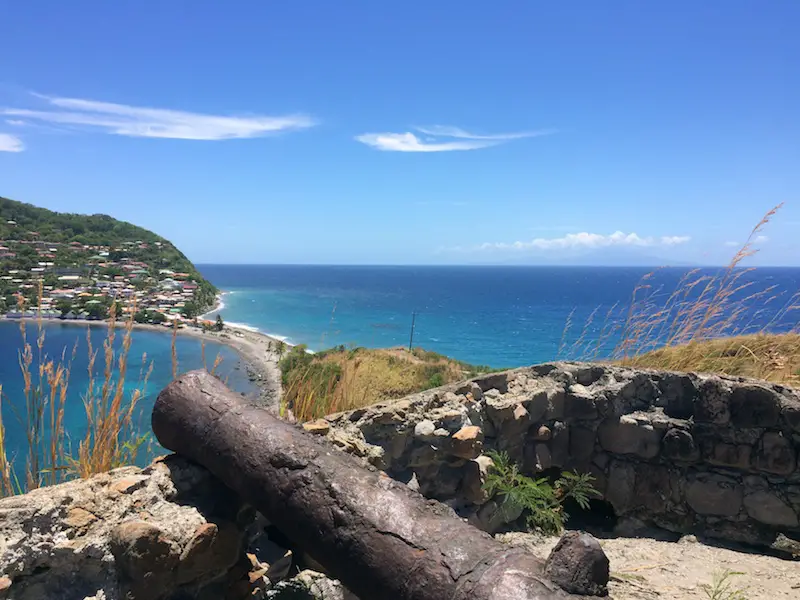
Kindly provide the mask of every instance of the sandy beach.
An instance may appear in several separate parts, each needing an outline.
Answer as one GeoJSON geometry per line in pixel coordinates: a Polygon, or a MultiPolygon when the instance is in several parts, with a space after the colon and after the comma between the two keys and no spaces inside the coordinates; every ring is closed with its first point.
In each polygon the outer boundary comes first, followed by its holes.
{"type": "MultiPolygon", "coordinates": [[[[270,407],[277,407],[281,390],[281,379],[278,365],[279,355],[274,349],[280,340],[259,332],[225,324],[223,331],[204,331],[198,327],[185,326],[178,329],[176,334],[227,345],[237,352],[247,369],[251,379],[260,389],[260,401],[270,407]]],[[[109,321],[77,319],[64,320],[58,319],[43,319],[43,324],[52,323],[80,327],[108,327],[109,321]]],[[[166,335],[173,335],[173,328],[160,325],[133,323],[134,329],[153,331],[166,335]]],[[[124,328],[128,323],[124,321],[117,321],[116,328],[124,328]]],[[[21,319],[1,317],[6,321],[18,323],[21,319]]],[[[25,318],[26,323],[37,323],[37,318],[25,318]]]]}

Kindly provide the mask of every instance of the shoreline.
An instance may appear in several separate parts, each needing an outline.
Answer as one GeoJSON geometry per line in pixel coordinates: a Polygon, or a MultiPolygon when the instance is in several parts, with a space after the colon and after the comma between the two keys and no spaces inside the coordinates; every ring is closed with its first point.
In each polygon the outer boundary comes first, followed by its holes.
{"type": "MultiPolygon", "coordinates": [[[[133,330],[150,331],[170,335],[175,334],[226,345],[235,351],[248,371],[251,381],[259,390],[259,400],[268,407],[277,407],[281,391],[281,375],[278,367],[279,355],[273,348],[281,340],[261,332],[225,323],[223,331],[204,331],[198,327],[186,326],[176,329],[159,325],[140,323],[132,323],[133,330]]],[[[55,324],[88,327],[109,327],[109,320],[63,319],[55,319],[40,319],[44,325],[55,324]]],[[[3,315],[0,322],[35,324],[40,320],[36,317],[9,318],[3,315]]],[[[115,328],[123,329],[128,325],[127,321],[116,321],[115,328]]],[[[284,342],[288,348],[290,344],[284,342]]]]}

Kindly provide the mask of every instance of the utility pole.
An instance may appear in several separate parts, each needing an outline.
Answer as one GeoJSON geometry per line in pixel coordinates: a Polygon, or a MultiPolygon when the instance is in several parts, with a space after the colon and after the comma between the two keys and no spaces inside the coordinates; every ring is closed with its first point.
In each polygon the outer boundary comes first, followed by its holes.
{"type": "Polygon", "coordinates": [[[415,320],[417,314],[415,310],[412,314],[412,320],[410,336],[409,347],[409,352],[411,352],[413,345],[413,341],[415,325],[415,320]]]}

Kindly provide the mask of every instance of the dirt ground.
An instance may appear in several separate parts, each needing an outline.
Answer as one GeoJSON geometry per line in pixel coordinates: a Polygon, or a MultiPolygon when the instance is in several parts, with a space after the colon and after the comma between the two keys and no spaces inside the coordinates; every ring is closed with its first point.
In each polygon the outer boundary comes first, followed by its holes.
{"type": "MultiPolygon", "coordinates": [[[[731,578],[731,589],[742,589],[742,597],[748,600],[800,600],[800,561],[783,559],[778,557],[744,552],[700,543],[690,535],[677,542],[663,541],[646,538],[616,538],[599,540],[610,561],[611,574],[610,597],[615,600],[642,600],[665,599],[676,600],[709,599],[701,585],[712,583],[714,576],[727,570],[744,573],[731,578]]],[[[523,544],[541,558],[545,559],[559,538],[545,537],[515,533],[497,536],[503,541],[513,544],[523,544]]]]}

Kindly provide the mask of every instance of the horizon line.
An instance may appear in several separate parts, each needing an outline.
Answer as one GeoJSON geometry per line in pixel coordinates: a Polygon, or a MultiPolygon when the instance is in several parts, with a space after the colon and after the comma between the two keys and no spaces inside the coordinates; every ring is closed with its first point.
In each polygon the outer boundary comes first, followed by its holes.
{"type": "MultiPolygon", "coordinates": [[[[196,262],[192,261],[195,266],[237,266],[260,267],[400,267],[440,267],[473,268],[477,267],[492,268],[631,268],[654,269],[693,269],[716,268],[728,268],[729,264],[687,264],[681,265],[659,264],[648,265],[624,264],[504,264],[500,263],[480,264],[416,263],[311,263],[287,263],[215,262],[196,262]]],[[[733,268],[746,270],[763,268],[774,269],[800,269],[800,264],[796,265],[772,265],[738,266],[733,268]]]]}

